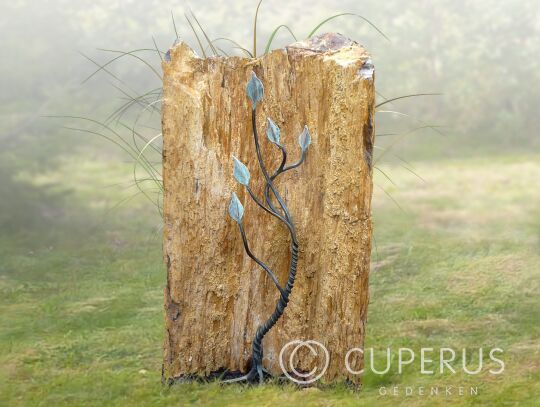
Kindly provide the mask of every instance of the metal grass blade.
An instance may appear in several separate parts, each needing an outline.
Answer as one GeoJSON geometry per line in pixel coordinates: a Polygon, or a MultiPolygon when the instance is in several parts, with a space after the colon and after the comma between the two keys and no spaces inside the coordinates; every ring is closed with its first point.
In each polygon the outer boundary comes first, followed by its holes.
{"type": "Polygon", "coordinates": [[[122,89],[118,87],[113,84],[110,85],[114,87],[126,96],[127,96],[128,102],[120,106],[116,109],[106,118],[105,123],[109,123],[116,119],[118,121],[128,111],[131,106],[138,104],[143,108],[146,106],[143,102],[151,95],[155,95],[161,97],[161,88],[157,88],[140,95],[134,97],[130,95],[122,89]]]}
{"type": "Polygon", "coordinates": [[[330,21],[336,18],[343,16],[354,16],[359,18],[363,20],[369,24],[371,26],[388,41],[391,42],[391,41],[376,25],[366,18],[360,15],[353,13],[339,13],[341,14],[334,15],[324,20],[320,23],[309,33],[307,38],[311,38],[315,33],[320,28],[325,24],[330,21]]]}
{"type": "Polygon", "coordinates": [[[114,50],[98,49],[99,50],[107,52],[111,52],[120,53],[120,55],[111,59],[107,62],[105,64],[101,65],[92,60],[95,64],[99,66],[99,69],[94,72],[89,76],[81,83],[85,83],[102,70],[104,70],[108,66],[114,62],[124,57],[125,56],[130,55],[137,58],[147,65],[161,80],[161,76],[150,64],[143,59],[134,55],[135,52],[150,51],[155,52],[155,49],[140,49],[127,52],[114,50]]]}
{"type": "Polygon", "coordinates": [[[382,187],[380,185],[376,184],[378,188],[379,187],[393,202],[403,213],[408,215],[408,214],[399,204],[391,194],[382,187]]]}
{"type": "Polygon", "coordinates": [[[212,42],[199,22],[192,10],[190,10],[191,15],[195,21],[199,28],[203,34],[214,54],[215,55],[219,55],[218,51],[217,50],[212,43],[212,42]]]}
{"type": "Polygon", "coordinates": [[[378,104],[375,105],[375,108],[378,108],[388,103],[399,100],[407,98],[422,96],[437,96],[444,95],[441,93],[418,93],[416,94],[410,94],[392,98],[388,99],[386,99],[382,102],[378,104]]]}
{"type": "Polygon", "coordinates": [[[85,79],[81,84],[83,84],[89,80],[92,76],[96,74],[101,70],[102,70],[120,83],[124,85],[129,89],[132,91],[134,91],[128,84],[119,77],[106,68],[106,65],[102,65],[92,58],[83,53],[78,53],[86,59],[91,62],[98,67],[98,70],[93,72],[90,76],[85,79]]]}
{"type": "Polygon", "coordinates": [[[117,53],[121,55],[115,59],[125,56],[130,56],[140,61],[145,65],[162,81],[162,77],[160,73],[147,61],[135,54],[139,52],[147,51],[154,52],[156,50],[151,48],[139,49],[131,51],[126,51],[107,49],[103,49],[99,48],[97,49],[104,52],[117,53]]]}
{"type": "Polygon", "coordinates": [[[380,168],[376,166],[373,167],[378,170],[391,184],[397,187],[397,186],[393,180],[380,168]]]}
{"type": "Polygon", "coordinates": [[[152,38],[152,39],[157,53],[161,61],[162,62],[163,62],[163,58],[162,53],[159,49],[158,47],[155,39],[153,35],[152,38]]]}
{"type": "MultiPolygon", "coordinates": [[[[136,132],[136,128],[139,121],[142,116],[142,115],[149,107],[153,107],[152,105],[157,103],[161,103],[162,99],[161,98],[153,102],[144,107],[138,114],[133,123],[132,130],[132,139],[135,145],[137,145],[136,139],[135,138],[136,132]]],[[[161,150],[153,146],[151,147],[159,154],[161,154],[161,150]]]]}
{"type": "Polygon", "coordinates": [[[204,58],[208,57],[207,56],[201,41],[196,31],[187,14],[183,14],[186,19],[191,28],[191,29],[194,34],[199,45],[201,51],[204,58]]]}
{"type": "Polygon", "coordinates": [[[254,18],[253,29],[253,50],[252,54],[255,59],[257,56],[257,24],[259,9],[263,0],[260,0],[257,5],[255,14],[254,18]]]}
{"type": "Polygon", "coordinates": [[[211,41],[213,42],[220,41],[227,41],[234,45],[235,46],[232,48],[236,48],[241,50],[247,55],[251,58],[253,58],[253,55],[249,50],[242,46],[237,42],[229,38],[225,37],[219,37],[211,41]]]}
{"type": "MultiPolygon", "coordinates": [[[[160,137],[162,137],[162,133],[159,133],[148,141],[145,145],[140,151],[134,164],[133,173],[134,178],[136,177],[136,173],[137,165],[144,157],[145,150],[157,139],[160,137]]],[[[162,182],[159,182],[159,178],[157,177],[154,178],[150,173],[149,176],[155,179],[155,182],[159,189],[163,191],[163,186],[162,182]]],[[[153,166],[150,167],[154,168],[153,166]]]]}
{"type": "Polygon", "coordinates": [[[289,32],[296,42],[297,38],[291,29],[286,25],[281,24],[283,25],[279,25],[276,29],[275,28],[268,40],[265,49],[264,54],[267,54],[270,50],[273,40],[276,35],[281,28],[284,28],[289,31],[289,32]]]}
{"type": "Polygon", "coordinates": [[[179,36],[177,28],[175,21],[174,15],[171,9],[171,15],[174,31],[176,36],[176,40],[180,39],[179,38],[179,36]]]}
{"type": "Polygon", "coordinates": [[[425,128],[429,128],[431,129],[442,136],[446,137],[446,134],[439,130],[437,129],[441,128],[446,127],[448,126],[438,125],[431,125],[417,118],[416,117],[402,112],[390,110],[379,110],[375,112],[378,113],[387,113],[399,115],[405,117],[407,117],[423,125],[422,127],[416,129],[425,128]]]}
{"type": "MultiPolygon", "coordinates": [[[[427,181],[416,172],[413,170],[413,166],[411,163],[404,159],[400,156],[394,153],[389,153],[391,154],[399,160],[403,162],[405,164],[400,164],[401,167],[405,169],[425,183],[427,183],[427,181]]],[[[374,146],[375,149],[378,149],[384,151],[387,150],[379,146],[374,146]]]]}

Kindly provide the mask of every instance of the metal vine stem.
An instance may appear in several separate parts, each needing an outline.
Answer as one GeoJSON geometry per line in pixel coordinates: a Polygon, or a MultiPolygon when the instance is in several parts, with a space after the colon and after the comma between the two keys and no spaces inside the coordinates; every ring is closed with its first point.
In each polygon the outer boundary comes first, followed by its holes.
{"type": "Polygon", "coordinates": [[[291,253],[288,278],[285,288],[281,286],[276,276],[268,266],[254,255],[249,247],[242,221],[244,209],[236,194],[233,191],[229,207],[229,214],[238,224],[246,253],[253,260],[265,271],[280,293],[280,297],[272,314],[265,323],[258,327],[252,344],[252,363],[250,369],[246,375],[234,379],[226,380],[225,383],[244,381],[252,382],[258,378],[261,383],[265,374],[269,374],[263,367],[263,339],[282,316],[287,305],[293,288],[296,276],[298,259],[298,243],[294,223],[286,204],[275,186],[273,182],[279,175],[287,171],[298,167],[304,162],[307,149],[311,143],[311,137],[306,125],[298,140],[301,150],[301,157],[299,161],[287,166],[287,150],[280,142],[280,129],[269,117],[267,121],[267,138],[282,151],[282,159],[279,166],[271,176],[264,163],[260,147],[256,123],[256,111],[257,103],[261,101],[264,95],[264,88],[262,83],[253,72],[246,89],[248,96],[252,103],[252,130],[259,165],[266,182],[264,190],[264,202],[258,198],[249,186],[250,176],[248,168],[234,156],[233,159],[234,165],[233,173],[236,180],[245,187],[249,195],[260,208],[280,220],[288,228],[291,238],[291,253]],[[277,200],[278,208],[271,200],[277,200]]]}

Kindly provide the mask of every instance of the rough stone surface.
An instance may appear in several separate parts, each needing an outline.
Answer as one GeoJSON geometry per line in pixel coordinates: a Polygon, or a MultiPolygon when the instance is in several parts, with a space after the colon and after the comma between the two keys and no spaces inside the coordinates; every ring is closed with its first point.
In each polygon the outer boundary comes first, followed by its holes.
{"type": "MultiPolygon", "coordinates": [[[[245,87],[253,69],[265,86],[265,97],[258,107],[258,126],[266,165],[273,171],[280,162],[279,150],[266,139],[266,117],[271,117],[282,130],[282,141],[288,149],[290,164],[301,156],[297,140],[305,124],[309,126],[313,140],[304,165],[281,176],[276,183],[286,200],[297,227],[300,245],[297,280],[286,313],[264,340],[264,367],[275,373],[281,373],[277,357],[283,345],[294,339],[313,339],[325,344],[331,355],[330,365],[323,380],[359,379],[347,374],[343,360],[348,349],[363,346],[368,298],[368,281],[372,226],[371,218],[374,87],[372,78],[359,74],[369,57],[362,47],[338,34],[326,34],[272,52],[258,59],[213,57],[202,60],[183,42],[170,49],[170,61],[164,62],[163,136],[164,140],[164,254],[167,267],[167,286],[165,290],[166,330],[164,348],[164,379],[173,379],[188,375],[205,376],[220,370],[246,371],[250,360],[252,339],[257,326],[272,313],[279,294],[262,270],[245,254],[237,225],[228,215],[227,208],[232,190],[236,191],[245,208],[244,223],[251,250],[272,268],[283,285],[287,278],[290,247],[287,228],[258,208],[232,176],[232,155],[247,165],[252,175],[251,186],[262,197],[263,177],[258,167],[251,130],[251,105],[245,93],[245,87]]],[[[309,368],[304,359],[299,366],[309,368]]]]}

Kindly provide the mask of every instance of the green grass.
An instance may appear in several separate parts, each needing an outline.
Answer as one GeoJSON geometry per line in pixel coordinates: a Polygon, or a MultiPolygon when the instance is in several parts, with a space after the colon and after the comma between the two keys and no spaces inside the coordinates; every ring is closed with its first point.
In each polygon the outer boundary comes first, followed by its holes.
{"type": "Polygon", "coordinates": [[[362,391],[356,393],[342,386],[318,390],[298,390],[291,386],[223,387],[216,384],[184,384],[167,388],[160,384],[162,332],[162,293],[166,273],[161,261],[160,222],[155,209],[140,196],[115,210],[109,209],[137,190],[104,186],[130,180],[130,165],[76,157],[63,161],[61,166],[34,178],[22,173],[16,181],[20,188],[43,191],[35,195],[40,198],[41,222],[20,222],[24,229],[8,226],[0,231],[0,405],[19,406],[139,405],[268,406],[445,405],[534,406],[540,391],[540,373],[538,311],[540,305],[538,285],[540,266],[540,190],[536,187],[540,178],[540,156],[519,156],[440,162],[415,163],[415,171],[425,178],[425,183],[399,166],[381,165],[398,186],[392,185],[378,172],[375,180],[401,204],[403,212],[379,189],[375,189],[374,210],[377,252],[373,254],[370,303],[366,348],[409,347],[417,351],[422,347],[504,348],[505,374],[421,376],[417,364],[398,375],[394,371],[382,377],[367,373],[362,391]],[[379,396],[379,386],[478,386],[479,396],[426,397],[416,396],[379,396]]]}

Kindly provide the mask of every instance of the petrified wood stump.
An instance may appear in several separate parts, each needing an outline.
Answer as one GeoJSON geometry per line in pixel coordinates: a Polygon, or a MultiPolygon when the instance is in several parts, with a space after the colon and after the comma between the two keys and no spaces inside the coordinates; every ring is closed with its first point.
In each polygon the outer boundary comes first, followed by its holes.
{"type": "MultiPolygon", "coordinates": [[[[296,284],[283,317],[264,339],[264,365],[271,373],[282,374],[277,358],[283,345],[294,339],[311,339],[323,343],[330,352],[330,364],[323,380],[359,379],[347,373],[343,359],[350,348],[363,347],[368,299],[368,280],[371,245],[372,148],[374,139],[374,98],[373,67],[365,50],[356,43],[338,34],[325,34],[272,52],[260,58],[222,57],[200,58],[183,42],[170,49],[170,61],[164,63],[163,105],[164,253],[167,269],[167,286],[165,290],[166,327],[163,377],[168,380],[190,375],[205,376],[224,370],[245,372],[249,366],[252,341],[256,328],[273,312],[279,293],[264,272],[245,254],[237,224],[226,214],[231,192],[236,191],[245,208],[244,225],[251,250],[274,270],[283,285],[287,279],[290,245],[289,233],[282,223],[259,209],[232,176],[232,155],[238,157],[250,170],[254,192],[262,197],[263,177],[258,165],[251,130],[251,104],[244,90],[253,70],[265,85],[265,96],[258,109],[257,123],[266,164],[272,171],[280,164],[280,151],[264,137],[268,116],[281,128],[282,141],[290,155],[289,162],[295,162],[300,155],[297,139],[305,124],[309,125],[312,141],[305,164],[284,174],[275,184],[285,199],[296,224],[300,250],[296,284]]],[[[362,361],[356,359],[355,369],[360,368],[362,361]]]]}

